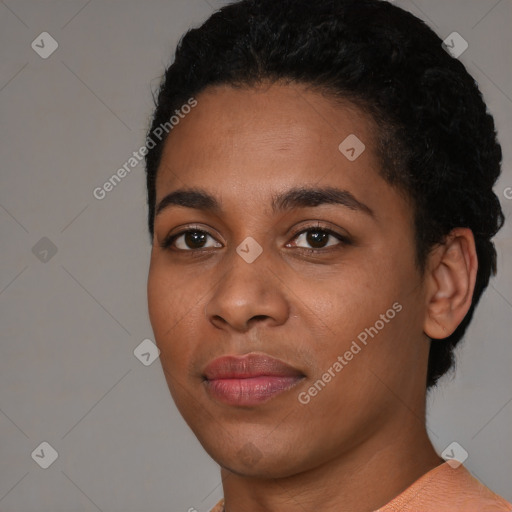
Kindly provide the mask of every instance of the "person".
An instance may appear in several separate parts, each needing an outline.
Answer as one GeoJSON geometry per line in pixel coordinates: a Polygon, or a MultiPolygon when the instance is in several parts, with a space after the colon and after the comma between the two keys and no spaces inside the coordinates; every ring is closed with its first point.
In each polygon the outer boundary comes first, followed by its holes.
{"type": "Polygon", "coordinates": [[[149,232],[152,248],[148,279],[148,310],[168,388],[180,412],[208,454],[220,465],[224,499],[213,509],[217,512],[362,511],[511,511],[512,505],[475,479],[462,463],[459,445],[442,458],[432,446],[425,424],[426,394],[453,365],[453,350],[467,329],[480,298],[496,268],[496,251],[491,240],[505,220],[493,187],[500,173],[501,151],[493,121],[474,79],[425,23],[389,2],[372,0],[243,0],[225,6],[181,39],[160,86],[148,136],[146,160],[149,232]]]}

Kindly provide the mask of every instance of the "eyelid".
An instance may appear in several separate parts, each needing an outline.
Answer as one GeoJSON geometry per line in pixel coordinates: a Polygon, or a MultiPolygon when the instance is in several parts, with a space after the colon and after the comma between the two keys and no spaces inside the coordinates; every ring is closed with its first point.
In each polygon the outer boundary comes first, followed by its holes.
{"type": "Polygon", "coordinates": [[[317,230],[327,232],[341,238],[350,238],[350,235],[347,233],[344,234],[339,232],[328,223],[321,221],[317,220],[312,222],[305,221],[305,223],[302,223],[292,229],[291,236],[294,237],[306,231],[311,231],[317,229],[317,230]]]}

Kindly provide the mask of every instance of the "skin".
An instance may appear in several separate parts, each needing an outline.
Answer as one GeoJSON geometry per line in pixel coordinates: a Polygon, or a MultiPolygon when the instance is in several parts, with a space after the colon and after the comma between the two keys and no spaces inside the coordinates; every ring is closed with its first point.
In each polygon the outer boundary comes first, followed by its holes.
{"type": "Polygon", "coordinates": [[[371,119],[349,104],[342,105],[299,84],[272,84],[250,88],[210,87],[197,96],[198,106],[169,133],[156,181],[157,205],[169,192],[199,186],[220,201],[220,212],[171,205],[157,214],[148,282],[149,313],[167,383],[177,407],[207,452],[221,465],[226,511],[371,511],[383,506],[425,473],[443,462],[433,448],[425,428],[425,387],[429,337],[444,338],[454,331],[470,307],[477,267],[473,236],[469,229],[457,229],[430,254],[424,276],[416,266],[412,207],[407,198],[379,175],[379,161],[373,149],[376,128],[371,119]],[[305,376],[296,386],[255,407],[239,407],[223,404],[208,395],[201,375],[207,363],[222,355],[265,353],[299,369],[305,376]],[[348,191],[374,214],[338,204],[325,204],[272,212],[272,196],[294,187],[337,187],[348,191]],[[373,325],[397,302],[403,307],[306,405],[297,400],[347,351],[360,332],[373,325]],[[204,248],[179,236],[170,249],[159,246],[167,236],[187,229],[207,231],[204,248]],[[337,148],[349,134],[355,134],[367,147],[355,161],[349,161],[337,148]],[[264,252],[249,264],[235,250],[248,236],[256,240],[264,252]],[[318,224],[350,239],[342,244],[334,235],[318,242],[318,224]],[[312,255],[306,250],[316,247],[320,251],[312,255]]]}

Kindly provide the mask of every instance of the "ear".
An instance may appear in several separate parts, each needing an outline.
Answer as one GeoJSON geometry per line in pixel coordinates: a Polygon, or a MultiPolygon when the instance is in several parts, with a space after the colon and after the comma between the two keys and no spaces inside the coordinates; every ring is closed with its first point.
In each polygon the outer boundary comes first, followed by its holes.
{"type": "Polygon", "coordinates": [[[436,339],[442,339],[451,335],[463,320],[471,305],[476,279],[478,264],[474,237],[472,231],[468,228],[454,228],[442,243],[429,254],[425,279],[426,287],[426,314],[424,324],[424,331],[427,336],[436,339]]]}

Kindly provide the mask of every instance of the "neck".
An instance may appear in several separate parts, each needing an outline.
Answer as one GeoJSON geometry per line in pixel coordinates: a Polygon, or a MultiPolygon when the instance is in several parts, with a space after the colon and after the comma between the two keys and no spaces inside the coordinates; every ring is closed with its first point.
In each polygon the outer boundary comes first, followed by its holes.
{"type": "Polygon", "coordinates": [[[236,474],[225,468],[221,470],[226,512],[236,512],[248,510],[252,512],[288,512],[300,510],[304,512],[371,512],[385,505],[424,474],[444,462],[434,450],[422,421],[417,416],[408,413],[355,448],[316,467],[284,478],[266,479],[236,474]]]}

